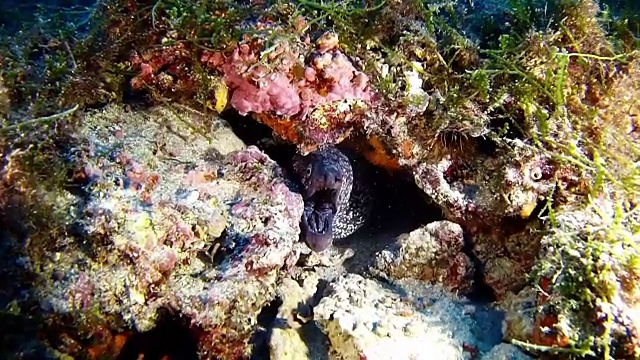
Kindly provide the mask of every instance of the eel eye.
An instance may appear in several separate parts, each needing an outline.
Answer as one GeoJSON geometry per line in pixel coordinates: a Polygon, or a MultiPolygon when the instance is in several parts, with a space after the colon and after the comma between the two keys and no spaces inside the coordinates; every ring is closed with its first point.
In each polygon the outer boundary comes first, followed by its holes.
{"type": "Polygon", "coordinates": [[[306,175],[309,176],[311,175],[312,171],[312,167],[310,166],[308,167],[307,167],[306,171],[306,175]]]}

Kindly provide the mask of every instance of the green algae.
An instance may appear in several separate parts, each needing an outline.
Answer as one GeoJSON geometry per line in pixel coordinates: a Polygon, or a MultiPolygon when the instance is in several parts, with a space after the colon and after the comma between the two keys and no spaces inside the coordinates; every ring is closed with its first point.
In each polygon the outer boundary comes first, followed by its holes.
{"type": "MultiPolygon", "coordinates": [[[[557,161],[564,170],[556,175],[557,191],[561,193],[554,203],[550,201],[542,232],[546,234],[542,242],[544,250],[532,274],[534,283],[540,284],[550,279],[552,284],[541,291],[552,293],[549,303],[538,304],[545,309],[559,314],[563,336],[569,339],[573,354],[602,354],[605,358],[632,356],[618,349],[614,354],[612,328],[621,310],[620,298],[634,298],[633,289],[624,289],[620,284],[635,281],[640,254],[637,250],[637,233],[640,228],[635,204],[638,198],[639,173],[635,164],[640,149],[632,134],[628,134],[628,115],[637,112],[638,80],[637,47],[628,52],[635,45],[615,46],[594,16],[598,13],[596,5],[588,0],[558,6],[563,19],[555,29],[529,35],[531,42],[519,43],[503,37],[501,49],[487,52],[494,61],[495,69],[510,77],[518,85],[509,92],[515,96],[517,107],[510,110],[514,118],[524,112],[525,118],[518,125],[537,148],[557,161]],[[566,178],[569,173],[576,177],[571,181],[566,178]],[[596,79],[589,83],[588,75],[596,79]],[[595,317],[601,320],[589,321],[595,317]],[[545,43],[545,47],[535,45],[545,43]]],[[[559,349],[541,347],[537,349],[554,352],[559,349]]],[[[624,347],[622,339],[616,339],[618,347],[624,347]]]]}

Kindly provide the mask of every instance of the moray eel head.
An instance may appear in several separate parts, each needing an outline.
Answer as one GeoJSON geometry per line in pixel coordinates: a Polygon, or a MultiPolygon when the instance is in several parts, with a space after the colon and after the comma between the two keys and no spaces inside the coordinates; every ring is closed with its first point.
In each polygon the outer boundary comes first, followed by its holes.
{"type": "Polygon", "coordinates": [[[304,211],[301,221],[301,236],[312,251],[321,252],[332,244],[333,236],[333,221],[338,210],[347,170],[343,165],[343,161],[337,161],[331,153],[315,152],[299,159],[294,166],[303,188],[302,193],[304,200],[304,211]]]}

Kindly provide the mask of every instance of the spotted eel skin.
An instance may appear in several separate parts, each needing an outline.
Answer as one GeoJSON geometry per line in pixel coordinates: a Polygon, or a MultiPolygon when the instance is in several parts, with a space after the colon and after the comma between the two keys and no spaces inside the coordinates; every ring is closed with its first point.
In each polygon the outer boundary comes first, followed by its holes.
{"type": "Polygon", "coordinates": [[[371,209],[371,192],[363,178],[364,172],[353,156],[347,156],[344,152],[333,146],[328,146],[303,156],[298,154],[294,156],[293,165],[294,172],[299,182],[300,188],[304,201],[304,211],[301,221],[301,239],[314,251],[319,252],[324,250],[332,244],[334,239],[342,239],[354,233],[365,223],[369,216],[371,209]]]}

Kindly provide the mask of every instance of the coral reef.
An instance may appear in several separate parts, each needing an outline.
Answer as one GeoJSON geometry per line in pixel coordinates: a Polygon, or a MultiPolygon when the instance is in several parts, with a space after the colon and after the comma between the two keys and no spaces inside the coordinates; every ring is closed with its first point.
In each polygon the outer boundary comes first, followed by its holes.
{"type": "Polygon", "coordinates": [[[253,26],[258,34],[250,35],[248,31],[240,38],[217,50],[205,49],[194,49],[181,40],[181,34],[171,30],[158,33],[156,41],[162,43],[160,47],[142,49],[133,53],[129,59],[129,66],[136,74],[130,81],[131,89],[149,91],[154,98],[163,99],[170,97],[185,102],[195,98],[201,104],[220,112],[229,105],[241,115],[249,114],[256,119],[272,127],[276,135],[298,145],[301,152],[306,153],[326,144],[335,144],[345,139],[354,129],[361,129],[365,113],[369,104],[375,97],[368,76],[357,67],[348,56],[340,50],[340,44],[337,33],[327,32],[321,34],[313,44],[307,31],[309,27],[301,16],[292,24],[274,22],[270,16],[281,11],[288,11],[277,7],[265,11],[253,26]]]}
{"type": "MultiPolygon", "coordinates": [[[[112,332],[132,330],[145,334],[160,323],[158,313],[167,307],[189,321],[186,331],[195,336],[202,356],[236,358],[246,355],[259,312],[277,296],[283,303],[276,312],[276,323],[295,314],[293,323],[319,326],[328,336],[333,353],[342,358],[372,358],[388,344],[432,344],[456,358],[518,357],[511,346],[477,348],[468,330],[452,335],[424,324],[431,318],[478,327],[470,320],[422,311],[427,297],[439,294],[438,286],[465,293],[477,286],[488,286],[506,313],[503,335],[508,341],[533,353],[635,360],[640,353],[637,283],[638,271],[638,124],[640,84],[637,4],[626,1],[559,1],[515,0],[508,3],[372,1],[214,2],[108,0],[87,8],[39,9],[17,30],[15,23],[0,41],[1,180],[0,209],[7,228],[7,253],[16,255],[3,271],[20,282],[1,294],[6,316],[14,322],[19,314],[39,319],[56,351],[77,355],[121,346],[88,346],[107,338],[121,345],[112,332]],[[246,115],[270,127],[278,138],[295,145],[300,153],[347,140],[366,160],[393,173],[411,176],[429,201],[441,208],[446,220],[425,225],[397,238],[396,243],[377,254],[374,272],[392,280],[388,288],[350,273],[336,279],[319,304],[308,296],[317,280],[299,287],[283,274],[297,265],[301,198],[286,186],[283,169],[256,147],[244,147],[221,119],[187,110],[185,106],[223,114],[246,115]],[[87,113],[86,108],[124,100],[164,105],[130,112],[115,104],[87,113]],[[403,298],[411,282],[424,299],[403,298]],[[314,310],[315,320],[298,312],[297,301],[314,310]],[[408,317],[418,328],[404,330],[408,317]],[[389,321],[381,327],[370,316],[389,321]],[[428,333],[443,342],[431,342],[428,333]]],[[[299,332],[273,330],[272,354],[303,348],[299,332]]],[[[301,265],[335,267],[336,261],[312,261],[301,265]]],[[[37,345],[43,358],[55,353],[37,345]]],[[[361,255],[345,250],[343,258],[361,255]]]]}

